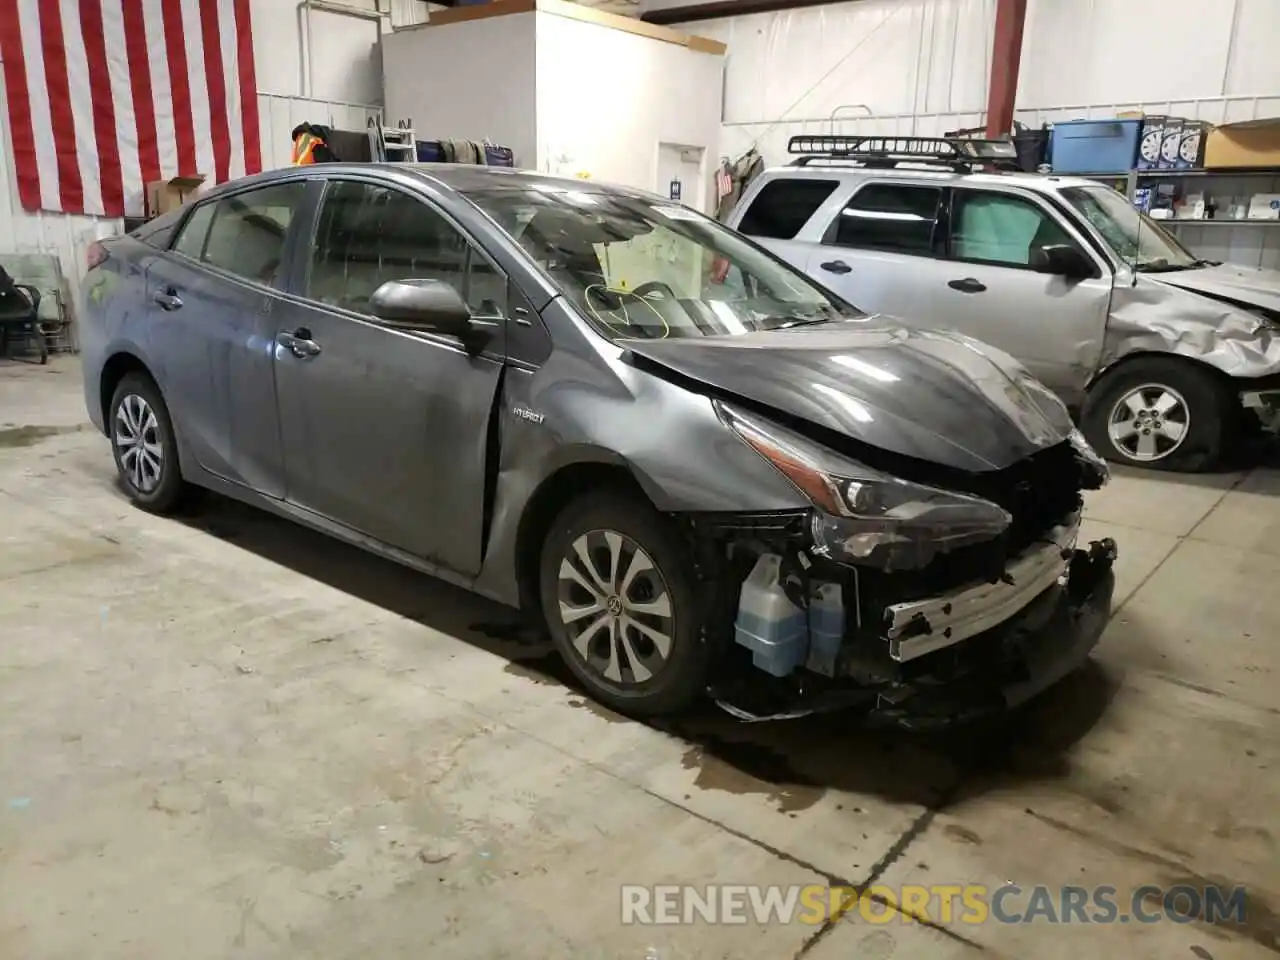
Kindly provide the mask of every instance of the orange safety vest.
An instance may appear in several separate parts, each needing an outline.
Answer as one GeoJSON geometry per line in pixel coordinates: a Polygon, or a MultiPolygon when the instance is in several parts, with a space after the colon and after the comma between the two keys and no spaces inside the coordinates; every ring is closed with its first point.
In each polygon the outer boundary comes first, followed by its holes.
{"type": "Polygon", "coordinates": [[[291,160],[291,165],[306,165],[315,163],[313,154],[316,147],[324,143],[321,139],[309,133],[303,133],[295,140],[291,160]]]}

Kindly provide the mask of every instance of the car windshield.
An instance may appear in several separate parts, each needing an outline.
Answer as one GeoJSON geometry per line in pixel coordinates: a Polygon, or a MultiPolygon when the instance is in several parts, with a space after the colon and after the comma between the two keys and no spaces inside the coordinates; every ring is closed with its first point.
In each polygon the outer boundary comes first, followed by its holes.
{"type": "Polygon", "coordinates": [[[713,220],[683,206],[619,192],[541,186],[470,192],[466,195],[514,237],[564,295],[610,339],[699,337],[729,335],[865,316],[713,220]]]}
{"type": "Polygon", "coordinates": [[[1188,269],[1201,265],[1180,243],[1149,217],[1139,211],[1122,195],[1109,187],[1098,185],[1085,187],[1073,187],[1062,190],[1062,195],[1096,230],[1119,257],[1137,270],[1153,272],[1188,269]]]}

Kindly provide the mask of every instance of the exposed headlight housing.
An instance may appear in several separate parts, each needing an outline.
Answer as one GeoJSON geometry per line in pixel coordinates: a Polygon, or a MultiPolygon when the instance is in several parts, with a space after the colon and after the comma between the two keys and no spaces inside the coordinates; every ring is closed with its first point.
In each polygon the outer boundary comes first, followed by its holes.
{"type": "Polygon", "coordinates": [[[1000,537],[1011,523],[1011,515],[997,504],[975,497],[903,480],[847,459],[794,432],[732,405],[716,402],[721,419],[751,447],[792,482],[818,508],[813,519],[814,553],[890,571],[922,568],[938,554],[1000,537]]]}
{"type": "Polygon", "coordinates": [[[1069,441],[1077,457],[1085,468],[1082,480],[1086,489],[1098,489],[1109,481],[1110,475],[1109,464],[1092,447],[1079,429],[1073,429],[1069,435],[1069,441]]]}

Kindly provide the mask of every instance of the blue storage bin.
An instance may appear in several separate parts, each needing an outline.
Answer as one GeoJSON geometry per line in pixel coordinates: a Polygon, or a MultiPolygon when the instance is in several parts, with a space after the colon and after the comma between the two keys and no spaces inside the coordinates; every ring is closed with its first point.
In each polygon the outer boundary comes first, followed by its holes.
{"type": "Polygon", "coordinates": [[[1067,174],[1073,173],[1088,174],[1127,172],[1135,166],[1143,121],[1139,119],[1082,120],[1054,123],[1051,139],[1051,161],[1053,172],[1067,174]]]}
{"type": "Polygon", "coordinates": [[[429,163],[444,162],[443,150],[439,141],[433,141],[416,140],[416,158],[418,162],[429,163]]]}

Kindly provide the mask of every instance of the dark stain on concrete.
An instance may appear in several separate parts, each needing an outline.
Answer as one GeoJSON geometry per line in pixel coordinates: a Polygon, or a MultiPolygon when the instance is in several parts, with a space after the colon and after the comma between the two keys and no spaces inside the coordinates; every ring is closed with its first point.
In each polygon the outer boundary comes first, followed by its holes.
{"type": "Polygon", "coordinates": [[[975,832],[970,829],[957,824],[949,824],[944,827],[943,833],[950,839],[963,843],[975,845],[982,845],[982,838],[975,832]]]}
{"type": "Polygon", "coordinates": [[[56,426],[24,425],[0,429],[0,448],[15,448],[32,446],[44,439],[55,436],[80,432],[89,429],[89,425],[83,424],[71,426],[56,426]]]}
{"type": "Polygon", "coordinates": [[[1190,949],[1193,955],[1194,955],[1201,960],[1215,960],[1209,952],[1209,951],[1202,947],[1194,944],[1190,949]]]}
{"type": "Polygon", "coordinates": [[[730,741],[721,739],[712,748],[705,745],[692,745],[682,757],[682,765],[685,769],[698,771],[694,784],[702,790],[717,790],[740,795],[754,794],[766,796],[784,814],[811,808],[826,791],[812,779],[796,771],[786,756],[764,745],[748,741],[730,741]]]}

